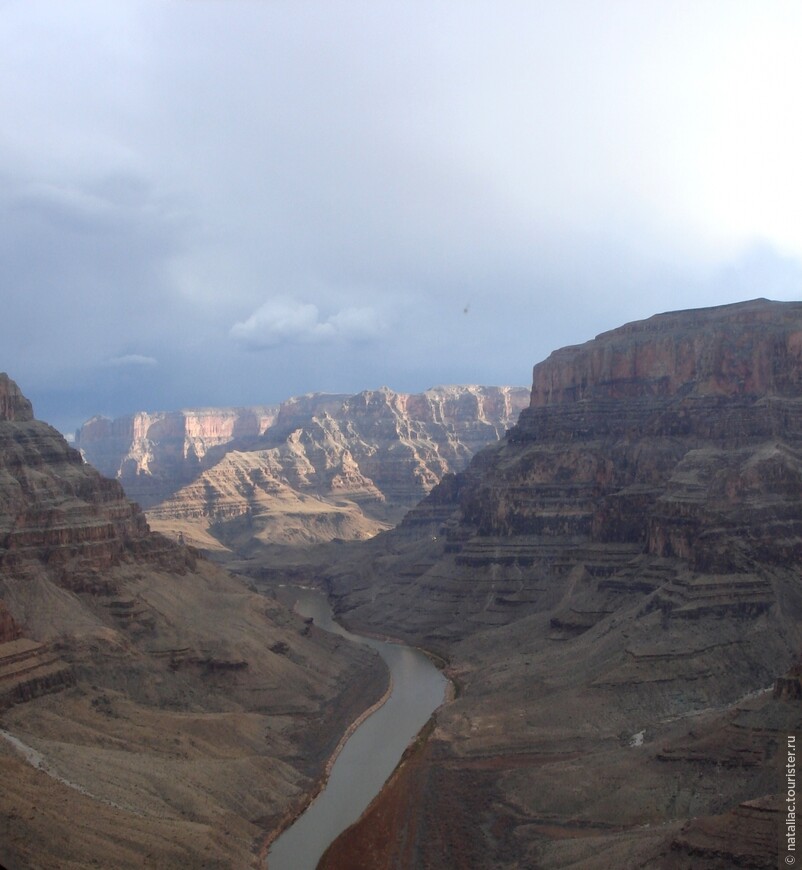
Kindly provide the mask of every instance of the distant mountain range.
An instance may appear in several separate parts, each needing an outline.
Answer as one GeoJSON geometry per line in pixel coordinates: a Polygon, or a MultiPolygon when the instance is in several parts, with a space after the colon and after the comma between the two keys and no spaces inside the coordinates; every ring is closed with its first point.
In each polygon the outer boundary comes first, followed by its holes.
{"type": "Polygon", "coordinates": [[[349,395],[312,394],[287,400],[278,406],[235,409],[198,409],[154,414],[142,412],[116,419],[92,418],[76,432],[76,445],[90,463],[122,484],[128,496],[142,505],[153,528],[211,550],[229,548],[244,555],[266,544],[302,545],[335,539],[364,539],[394,524],[447,474],[462,470],[476,451],[503,436],[529,401],[529,388],[445,385],[419,394],[398,393],[386,388],[349,395]]]}

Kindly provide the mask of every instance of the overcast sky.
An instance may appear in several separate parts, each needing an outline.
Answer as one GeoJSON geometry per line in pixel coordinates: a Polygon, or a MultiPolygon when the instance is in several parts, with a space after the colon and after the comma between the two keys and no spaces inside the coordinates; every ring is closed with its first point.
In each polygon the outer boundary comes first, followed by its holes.
{"type": "Polygon", "coordinates": [[[309,391],[353,392],[382,385],[415,392],[440,383],[529,384],[532,366],[554,349],[660,311],[758,298],[802,299],[802,2],[683,0],[492,0],[368,0],[361,2],[282,0],[97,0],[0,0],[0,364],[32,399],[37,416],[68,432],[90,416],[207,405],[266,404],[309,391]]]}

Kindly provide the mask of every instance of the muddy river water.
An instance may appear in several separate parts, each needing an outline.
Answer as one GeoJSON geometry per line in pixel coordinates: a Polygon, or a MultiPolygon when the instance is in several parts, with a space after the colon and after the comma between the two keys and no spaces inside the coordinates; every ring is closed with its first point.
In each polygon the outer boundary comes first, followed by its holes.
{"type": "Polygon", "coordinates": [[[343,830],[356,821],[380,790],[400,759],[403,752],[443,700],[447,683],[446,679],[423,653],[407,646],[364,637],[349,632],[334,622],[326,597],[312,590],[299,590],[296,610],[305,617],[313,617],[317,626],[375,649],[388,665],[392,679],[392,692],[386,703],[368,717],[351,736],[337,758],[324,790],[298,819],[271,845],[267,858],[267,870],[314,870],[325,849],[343,830]]]}

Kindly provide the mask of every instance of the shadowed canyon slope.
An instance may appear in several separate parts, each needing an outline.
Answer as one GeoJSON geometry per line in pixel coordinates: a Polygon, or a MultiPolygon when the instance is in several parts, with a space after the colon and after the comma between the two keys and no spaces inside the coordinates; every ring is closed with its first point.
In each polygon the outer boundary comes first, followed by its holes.
{"type": "Polygon", "coordinates": [[[197,556],[196,552],[150,532],[140,509],[125,498],[119,483],[100,476],[54,429],[37,420],[16,385],[3,373],[0,378],[0,776],[0,864],[9,867],[246,867],[252,864],[265,836],[306,801],[346,725],[386,689],[386,671],[373,655],[322,632],[197,556]]]}
{"type": "Polygon", "coordinates": [[[291,399],[276,408],[214,409],[157,414],[142,413],[112,421],[101,418],[90,420],[77,432],[77,444],[90,462],[122,483],[129,497],[142,504],[153,527],[210,549],[228,547],[246,555],[262,544],[302,545],[335,539],[364,539],[390,526],[432,489],[446,473],[461,470],[477,450],[502,436],[528,402],[529,391],[522,388],[466,386],[436,388],[420,394],[401,394],[384,388],[351,396],[315,394],[291,399]]]}
{"type": "Polygon", "coordinates": [[[608,332],[585,344],[557,351],[534,368],[530,406],[505,439],[478,454],[465,472],[447,476],[396,529],[356,546],[324,578],[347,624],[416,642],[446,657],[460,690],[457,699],[438,713],[431,741],[409,757],[360,825],[341,838],[329,852],[327,867],[674,868],[774,867],[776,862],[781,780],[775,759],[786,734],[802,727],[798,661],[802,646],[802,303],[755,302],[664,314],[608,332]]]}

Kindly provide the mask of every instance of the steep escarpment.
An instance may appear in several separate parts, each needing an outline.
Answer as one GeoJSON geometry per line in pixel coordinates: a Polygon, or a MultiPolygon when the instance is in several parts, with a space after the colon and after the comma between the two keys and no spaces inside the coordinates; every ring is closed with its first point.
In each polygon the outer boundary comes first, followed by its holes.
{"type": "Polygon", "coordinates": [[[439,387],[420,394],[400,394],[385,388],[348,396],[314,394],[290,399],[277,408],[250,411],[206,412],[205,437],[189,437],[190,428],[200,428],[198,412],[90,421],[77,433],[77,442],[85,455],[107,473],[114,473],[131,497],[141,500],[153,525],[176,538],[179,534],[209,549],[228,547],[245,556],[269,543],[298,545],[338,539],[364,539],[391,525],[433,488],[445,474],[462,469],[474,453],[503,434],[529,400],[529,391],[517,387],[439,387]],[[210,420],[216,420],[216,440],[209,434],[210,420]]]}
{"type": "Polygon", "coordinates": [[[780,786],[772,758],[802,718],[791,676],[775,694],[770,689],[798,658],[802,643],[802,303],[755,302],[660,315],[556,352],[534,369],[530,406],[504,440],[478,454],[465,472],[447,477],[396,529],[362,546],[361,553],[329,571],[326,580],[346,619],[363,628],[393,633],[427,646],[447,658],[462,693],[440,714],[428,749],[398,773],[410,812],[398,813],[392,790],[371,810],[374,816],[338,845],[329,866],[358,867],[357,852],[392,866],[403,850],[405,866],[425,866],[445,854],[455,867],[772,866],[776,853],[772,831],[780,786]]]}
{"type": "Polygon", "coordinates": [[[6,375],[0,376],[0,776],[0,861],[4,866],[77,867],[99,865],[121,867],[249,866],[263,838],[302,805],[322,774],[329,754],[352,719],[385,691],[386,673],[376,658],[327,635],[199,557],[197,553],[150,532],[141,510],[125,498],[119,483],[101,477],[54,429],[34,419],[29,405],[6,375]]]}

